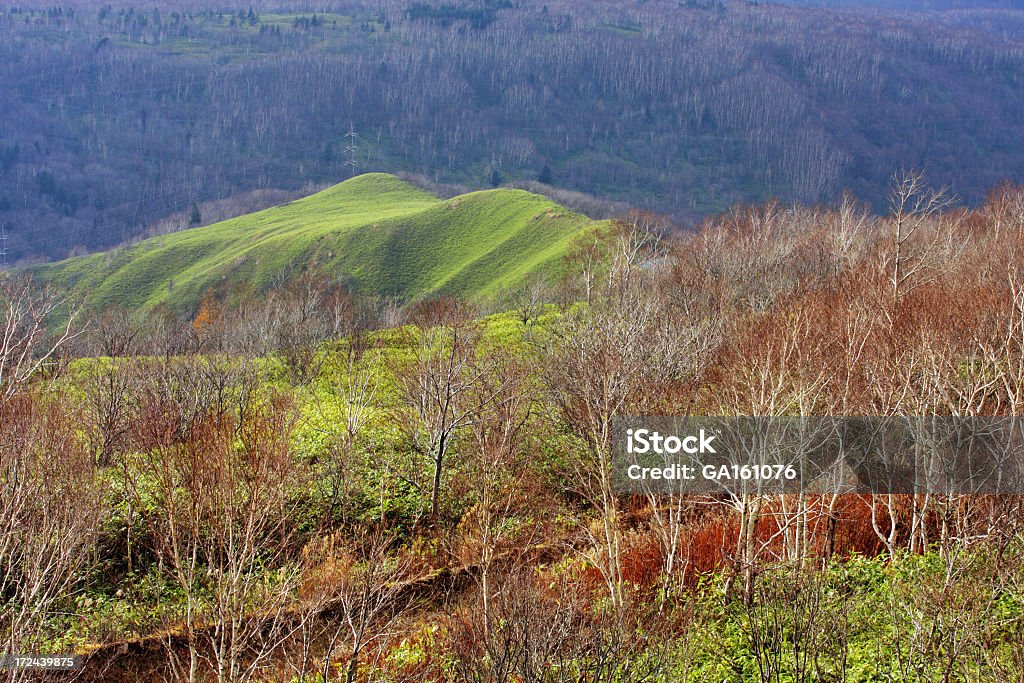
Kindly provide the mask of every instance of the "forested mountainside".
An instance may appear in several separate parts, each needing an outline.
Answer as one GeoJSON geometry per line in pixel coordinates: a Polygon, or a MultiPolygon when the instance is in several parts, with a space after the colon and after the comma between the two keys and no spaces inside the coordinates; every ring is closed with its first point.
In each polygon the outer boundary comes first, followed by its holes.
{"type": "Polygon", "coordinates": [[[988,7],[917,13],[832,9],[737,2],[597,2],[489,0],[445,3],[388,0],[323,3],[313,10],[264,2],[217,12],[191,3],[134,3],[0,7],[0,224],[6,229],[9,260],[48,260],[123,242],[145,233],[148,224],[207,200],[268,187],[291,190],[313,183],[332,183],[364,171],[413,172],[478,188],[526,179],[633,203],[688,221],[740,202],[766,199],[830,201],[847,189],[880,207],[888,178],[896,168],[920,168],[971,203],[1000,180],[1024,177],[1024,24],[1018,11],[988,7]]]}
{"type": "Polygon", "coordinates": [[[766,0],[778,4],[783,4],[832,8],[861,8],[918,11],[943,11],[969,9],[1023,9],[1024,5],[1020,0],[766,0]]]}

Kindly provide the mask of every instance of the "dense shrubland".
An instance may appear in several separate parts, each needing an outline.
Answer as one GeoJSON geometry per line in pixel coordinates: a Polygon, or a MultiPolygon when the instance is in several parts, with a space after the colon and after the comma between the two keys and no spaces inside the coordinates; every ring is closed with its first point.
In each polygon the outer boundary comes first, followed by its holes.
{"type": "Polygon", "coordinates": [[[192,223],[191,208],[218,199],[197,217],[204,223],[234,204],[249,209],[267,187],[290,191],[350,176],[347,133],[351,124],[358,135],[356,169],[411,172],[476,188],[529,180],[624,201],[689,220],[719,212],[737,201],[835,201],[846,188],[881,210],[887,173],[901,164],[924,168],[973,203],[997,180],[1022,177],[1021,13],[980,8],[920,14],[809,9],[735,0],[643,3],[553,1],[433,3],[378,0],[352,2],[224,2],[215,9],[190,1],[160,4],[27,2],[0,9],[0,89],[0,223],[6,226],[10,259],[46,260],[121,243],[139,235],[192,223]]]}
{"type": "Polygon", "coordinates": [[[423,300],[400,309],[352,296],[313,274],[244,305],[209,297],[191,320],[109,311],[91,320],[51,290],[27,296],[17,276],[3,280],[4,346],[0,348],[0,633],[5,651],[87,651],[86,680],[604,681],[1019,681],[1024,667],[1024,512],[1019,498],[886,495],[721,497],[621,496],[609,484],[610,421],[624,414],[878,415],[1020,415],[1024,381],[1024,189],[1001,186],[977,210],[962,210],[910,173],[892,183],[889,214],[879,218],[848,199],[832,209],[785,208],[776,204],[734,209],[685,237],[657,238],[657,217],[637,213],[577,248],[563,283],[537,281],[493,303],[493,313],[453,299],[423,300]]]}

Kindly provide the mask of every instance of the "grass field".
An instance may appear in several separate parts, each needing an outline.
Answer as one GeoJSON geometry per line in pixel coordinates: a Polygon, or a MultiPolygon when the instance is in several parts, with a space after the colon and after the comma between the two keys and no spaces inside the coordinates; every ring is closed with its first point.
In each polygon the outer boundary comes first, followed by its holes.
{"type": "Polygon", "coordinates": [[[577,235],[599,224],[543,198],[522,190],[498,189],[471,193],[444,201],[389,174],[364,174],[301,200],[211,225],[149,239],[132,246],[35,267],[33,272],[42,278],[82,293],[91,307],[149,308],[162,304],[184,314],[196,308],[207,290],[228,291],[236,287],[250,287],[258,293],[270,287],[275,281],[316,269],[347,280],[356,292],[409,298],[442,293],[471,298],[487,297],[506,287],[513,287],[532,274],[556,267],[577,235]]]}

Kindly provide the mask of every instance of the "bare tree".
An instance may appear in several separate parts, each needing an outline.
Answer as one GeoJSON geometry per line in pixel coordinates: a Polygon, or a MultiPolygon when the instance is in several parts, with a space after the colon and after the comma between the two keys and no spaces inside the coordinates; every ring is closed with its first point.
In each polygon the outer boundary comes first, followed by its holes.
{"type": "Polygon", "coordinates": [[[537,540],[537,528],[522,518],[536,515],[541,499],[526,480],[530,476],[524,448],[526,425],[531,416],[534,398],[527,369],[508,354],[494,352],[487,360],[490,370],[473,390],[481,407],[470,428],[472,439],[472,467],[469,474],[476,504],[461,519],[458,552],[467,566],[476,566],[475,578],[479,581],[482,618],[485,630],[491,619],[491,600],[494,588],[492,575],[499,560],[514,564],[529,551],[537,540]]]}
{"type": "Polygon", "coordinates": [[[330,383],[337,404],[327,405],[314,393],[319,419],[317,429],[329,439],[330,454],[325,466],[325,476],[317,477],[316,486],[322,487],[329,504],[324,525],[330,527],[340,511],[342,524],[347,523],[346,506],[359,484],[356,468],[359,452],[357,447],[372,410],[378,406],[381,399],[380,374],[365,354],[365,341],[360,336],[352,336],[347,341],[344,351],[332,356],[333,361],[325,364],[324,369],[334,380],[330,383]]]}
{"type": "Polygon", "coordinates": [[[120,456],[128,445],[133,420],[137,419],[136,390],[138,386],[137,365],[130,359],[110,357],[90,360],[83,373],[81,384],[84,393],[86,413],[86,426],[91,448],[100,466],[110,466],[120,456]]]}
{"type": "Polygon", "coordinates": [[[662,574],[661,609],[665,606],[675,592],[682,586],[687,568],[681,561],[684,553],[687,532],[696,518],[696,502],[684,492],[680,490],[669,492],[648,490],[646,494],[651,511],[651,528],[659,543],[663,561],[662,574]]]}
{"type": "Polygon", "coordinates": [[[850,269],[860,258],[868,242],[869,234],[875,227],[876,220],[865,207],[859,205],[851,194],[845,192],[835,212],[825,217],[832,223],[829,233],[831,238],[835,272],[839,272],[850,269]]]}
{"type": "Polygon", "coordinates": [[[328,309],[328,302],[332,296],[332,288],[324,276],[313,273],[306,273],[301,277],[285,285],[277,300],[277,315],[279,326],[277,332],[277,347],[294,383],[301,385],[308,383],[318,374],[324,358],[319,349],[319,344],[330,336],[340,322],[328,309]]]}
{"type": "Polygon", "coordinates": [[[412,361],[397,372],[397,377],[401,408],[397,414],[398,421],[413,449],[427,461],[431,470],[430,485],[430,514],[434,519],[438,516],[446,456],[456,433],[473,422],[478,411],[493,399],[494,395],[481,395],[472,391],[486,375],[488,368],[476,360],[478,332],[467,326],[456,324],[449,327],[434,327],[422,332],[412,361]]]}
{"type": "Polygon", "coordinates": [[[580,526],[591,538],[594,555],[590,560],[602,573],[614,605],[619,606],[624,598],[620,557],[621,545],[618,496],[612,485],[612,420],[643,404],[641,391],[692,375],[702,360],[704,336],[681,324],[642,266],[657,253],[655,237],[626,227],[610,235],[605,243],[588,250],[582,271],[589,302],[571,311],[559,321],[545,371],[551,395],[562,419],[586,445],[586,456],[574,462],[574,477],[582,494],[600,514],[599,529],[595,534],[587,523],[580,526]],[[603,261],[592,254],[604,254],[603,261]]]}
{"type": "MultiPolygon", "coordinates": [[[[821,395],[829,388],[832,378],[831,368],[819,362],[822,350],[815,347],[811,332],[815,322],[807,311],[797,310],[781,316],[764,319],[764,326],[743,336],[732,350],[736,357],[731,377],[716,394],[714,408],[718,414],[760,416],[752,418],[749,426],[759,438],[740,440],[749,450],[735,453],[741,462],[761,463],[769,461],[775,446],[786,446],[775,450],[782,456],[799,458],[799,452],[792,447],[809,448],[821,435],[815,433],[815,424],[774,418],[787,415],[812,415],[822,406],[821,395]]],[[[808,499],[800,495],[779,507],[769,542],[759,538],[763,516],[780,494],[757,482],[750,486],[740,485],[724,492],[723,502],[739,515],[739,531],[733,556],[734,570],[743,576],[743,594],[746,602],[752,601],[759,561],[764,548],[777,537],[790,535],[795,555],[807,547],[808,499]]],[[[733,577],[729,576],[727,588],[731,588],[733,577]]]]}
{"type": "MultiPolygon", "coordinates": [[[[103,517],[101,493],[95,466],[74,430],[74,406],[54,396],[33,390],[33,381],[51,364],[56,354],[80,333],[73,328],[79,309],[50,287],[37,288],[27,276],[0,279],[0,374],[0,595],[5,607],[0,611],[0,638],[6,653],[33,652],[51,632],[55,607],[68,599],[92,556],[90,552],[103,517]],[[66,319],[52,336],[49,329],[62,314],[66,319]]],[[[14,670],[5,675],[16,681],[25,673],[14,670]]]]}
{"type": "Polygon", "coordinates": [[[1004,233],[1019,236],[1024,235],[1024,186],[1005,183],[990,192],[988,199],[983,209],[987,219],[994,231],[996,240],[1000,239],[1004,233]]]}
{"type": "Polygon", "coordinates": [[[338,533],[319,539],[306,549],[306,562],[310,567],[303,579],[302,592],[305,600],[312,600],[321,606],[321,617],[326,623],[324,632],[327,642],[320,668],[324,680],[331,679],[331,664],[340,658],[345,667],[345,683],[355,683],[363,655],[374,648],[384,649],[394,633],[395,623],[415,602],[406,594],[411,566],[409,561],[398,552],[389,554],[395,540],[390,534],[374,529],[359,531],[354,539],[345,539],[338,533]]]}
{"type": "Polygon", "coordinates": [[[745,618],[740,625],[740,631],[750,650],[757,668],[758,678],[762,683],[775,683],[782,680],[805,682],[824,680],[845,680],[847,672],[848,642],[851,628],[849,610],[830,588],[827,575],[814,569],[787,564],[769,569],[759,582],[752,599],[745,606],[745,618]]]}
{"type": "Polygon", "coordinates": [[[926,283],[951,266],[951,260],[964,247],[956,238],[956,231],[960,223],[960,217],[943,215],[954,203],[946,188],[936,190],[927,186],[923,173],[916,171],[904,171],[894,175],[889,195],[890,221],[891,233],[883,261],[890,285],[890,298],[887,312],[891,324],[901,301],[912,291],[926,283]]]}
{"type": "Polygon", "coordinates": [[[131,488],[138,509],[143,510],[160,558],[183,595],[182,626],[188,647],[188,661],[181,661],[172,642],[168,642],[169,664],[178,680],[198,681],[204,663],[217,681],[246,681],[255,677],[290,630],[284,613],[298,583],[297,566],[288,563],[290,491],[298,482],[290,441],[294,417],[292,408],[285,397],[273,397],[267,405],[254,406],[241,414],[210,412],[191,427],[188,438],[182,442],[167,441],[144,452],[131,488]]]}
{"type": "Polygon", "coordinates": [[[543,314],[545,310],[545,306],[553,300],[553,288],[540,276],[531,278],[524,284],[507,296],[507,303],[528,334],[533,325],[543,314]]]}
{"type": "Polygon", "coordinates": [[[910,565],[904,575],[893,575],[889,581],[889,616],[894,627],[887,632],[893,654],[890,666],[902,681],[954,681],[978,676],[987,680],[1014,681],[1022,674],[1020,662],[1002,661],[991,654],[992,643],[1000,639],[1003,632],[1020,632],[1021,615],[1002,612],[994,596],[1003,592],[1012,580],[1012,572],[1004,573],[986,548],[951,556],[941,563],[922,562],[910,565]]]}
{"type": "Polygon", "coordinates": [[[570,658],[586,634],[588,625],[578,605],[580,597],[571,586],[560,586],[560,600],[540,586],[538,578],[528,571],[511,573],[503,579],[500,589],[496,592],[489,622],[485,621],[483,613],[473,607],[458,611],[451,632],[455,679],[463,683],[511,683],[515,681],[534,683],[549,680],[559,680],[555,666],[565,658],[570,658]]]}
{"type": "Polygon", "coordinates": [[[0,322],[0,402],[6,402],[37,373],[51,364],[59,350],[82,332],[74,327],[81,307],[69,301],[49,285],[38,288],[27,275],[0,279],[0,309],[4,315],[0,322]],[[57,332],[51,335],[50,325],[55,325],[57,332]],[[63,318],[63,322],[57,324],[58,318],[63,318]]]}
{"type": "MultiPolygon", "coordinates": [[[[104,517],[101,487],[94,461],[75,434],[72,406],[52,397],[21,394],[0,404],[0,597],[0,650],[6,653],[36,653],[59,627],[58,608],[67,610],[86,569],[95,558],[93,548],[104,517]]],[[[14,669],[0,673],[7,680],[19,680],[28,673],[14,669]]]]}

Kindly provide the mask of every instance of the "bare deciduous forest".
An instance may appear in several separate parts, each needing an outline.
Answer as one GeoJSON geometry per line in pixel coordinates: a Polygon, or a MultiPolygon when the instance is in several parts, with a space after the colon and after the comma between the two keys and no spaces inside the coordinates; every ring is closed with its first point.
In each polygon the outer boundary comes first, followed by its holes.
{"type": "Polygon", "coordinates": [[[1019,0],[594,0],[329,0],[29,2],[0,5],[0,681],[314,683],[1024,683],[1024,477],[1020,416],[1024,410],[1024,8],[1019,0]],[[795,456],[765,438],[744,451],[770,472],[774,457],[831,455],[830,435],[800,433],[804,419],[878,420],[876,441],[855,433],[826,476],[800,465],[798,485],[774,488],[759,481],[688,490],[683,482],[628,484],[622,446],[627,422],[771,418],[798,425],[795,456]],[[902,419],[1011,425],[951,440],[884,427],[902,419]],[[17,657],[74,657],[74,670],[57,671],[17,657]],[[993,449],[997,489],[974,487],[993,449]],[[909,467],[913,487],[902,486],[889,468],[909,467]]]}
{"type": "Polygon", "coordinates": [[[191,206],[259,190],[293,191],[370,170],[411,172],[476,188],[531,180],[620,201],[693,222],[743,201],[834,202],[847,189],[881,212],[887,178],[895,168],[921,168],[972,204],[999,181],[1022,178],[1024,21],[1012,2],[903,3],[904,14],[844,5],[827,9],[713,0],[643,3],[486,0],[478,3],[326,2],[313,10],[265,3],[218,9],[195,3],[125,3],[19,4],[0,9],[0,213],[10,259],[46,260],[133,240],[173,213],[188,218],[191,206]],[[355,155],[346,154],[350,124],[358,136],[355,155]]]}
{"type": "Polygon", "coordinates": [[[188,322],[119,310],[91,313],[16,274],[0,282],[4,325],[0,355],[0,634],[7,652],[78,651],[86,658],[77,680],[276,681],[1019,681],[1024,673],[1024,513],[1020,496],[864,495],[626,496],[609,485],[611,421],[619,415],[1020,415],[1024,386],[1024,188],[1003,184],[978,209],[959,209],[915,172],[892,178],[884,218],[847,197],[832,208],[788,208],[775,202],[731,210],[691,234],[659,237],[654,216],[637,212],[578,244],[560,284],[537,282],[504,294],[491,313],[455,299],[427,299],[399,309],[340,291],[330,278],[307,275],[243,305],[208,299],[188,322]]]}

